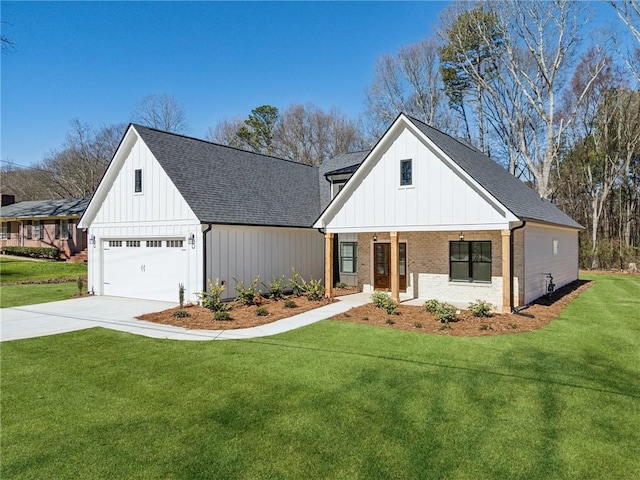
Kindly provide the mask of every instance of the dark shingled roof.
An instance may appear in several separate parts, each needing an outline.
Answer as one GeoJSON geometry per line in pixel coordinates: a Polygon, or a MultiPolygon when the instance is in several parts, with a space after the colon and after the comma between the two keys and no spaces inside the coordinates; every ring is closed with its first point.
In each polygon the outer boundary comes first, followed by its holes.
{"type": "Polygon", "coordinates": [[[0,218],[33,218],[82,216],[89,203],[90,199],[80,199],[57,199],[49,200],[27,201],[20,202],[5,206],[0,208],[0,218]]]}
{"type": "Polygon", "coordinates": [[[295,227],[312,227],[320,209],[318,182],[318,168],[273,157],[257,154],[180,135],[160,131],[138,125],[133,126],[178,189],[199,220],[204,223],[259,225],[295,227]]]}
{"type": "Polygon", "coordinates": [[[551,202],[543,199],[534,191],[490,158],[477,150],[414,118],[408,117],[411,122],[440,148],[451,159],[515,215],[522,220],[528,219],[577,228],[584,228],[551,202]]]}
{"type": "Polygon", "coordinates": [[[324,210],[331,200],[331,196],[330,185],[325,175],[333,175],[343,173],[353,173],[364,160],[370,152],[369,150],[360,151],[340,154],[322,163],[319,168],[320,200],[320,211],[324,210]],[[340,172],[340,170],[348,170],[350,171],[340,172]]]}

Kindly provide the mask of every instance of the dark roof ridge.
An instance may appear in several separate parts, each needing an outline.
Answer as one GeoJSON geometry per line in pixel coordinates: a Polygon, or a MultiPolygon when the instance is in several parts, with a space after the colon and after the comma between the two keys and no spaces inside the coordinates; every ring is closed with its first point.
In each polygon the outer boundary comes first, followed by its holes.
{"type": "Polygon", "coordinates": [[[130,125],[137,128],[142,128],[159,133],[183,138],[188,140],[192,140],[216,146],[226,148],[237,151],[250,154],[273,159],[305,166],[313,168],[317,166],[307,164],[293,160],[283,158],[242,149],[240,148],[222,144],[179,133],[169,132],[135,123],[131,123],[130,125]]]}
{"type": "Polygon", "coordinates": [[[466,148],[467,149],[472,151],[476,153],[479,153],[495,161],[494,159],[485,153],[463,141],[457,138],[422,121],[416,118],[409,115],[405,114],[408,118],[442,134],[450,138],[466,148]]]}

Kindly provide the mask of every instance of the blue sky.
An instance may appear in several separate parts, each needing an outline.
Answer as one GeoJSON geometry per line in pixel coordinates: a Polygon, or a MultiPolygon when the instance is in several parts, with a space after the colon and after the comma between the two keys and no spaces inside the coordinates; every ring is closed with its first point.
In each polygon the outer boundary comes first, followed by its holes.
{"type": "Polygon", "coordinates": [[[348,2],[342,3],[252,2],[248,3],[194,2],[12,2],[2,1],[2,32],[15,43],[16,50],[2,55],[1,159],[23,165],[40,161],[49,152],[62,144],[73,118],[99,126],[129,121],[136,103],[149,93],[167,93],[176,97],[186,110],[191,136],[203,137],[208,127],[227,117],[246,116],[256,105],[269,104],[284,108],[292,103],[313,103],[324,109],[337,107],[354,118],[364,110],[364,92],[371,79],[375,58],[382,54],[395,52],[400,46],[420,40],[429,34],[446,2],[348,2]]]}

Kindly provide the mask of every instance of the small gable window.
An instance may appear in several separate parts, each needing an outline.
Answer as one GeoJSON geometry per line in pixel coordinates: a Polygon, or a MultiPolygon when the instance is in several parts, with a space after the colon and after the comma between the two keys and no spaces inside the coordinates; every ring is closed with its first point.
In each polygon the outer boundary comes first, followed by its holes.
{"type": "Polygon", "coordinates": [[[412,159],[407,159],[405,160],[401,160],[400,165],[400,186],[412,186],[412,159]]]}
{"type": "Polygon", "coordinates": [[[134,192],[137,193],[142,193],[142,169],[136,169],[135,172],[135,183],[134,192]]]}

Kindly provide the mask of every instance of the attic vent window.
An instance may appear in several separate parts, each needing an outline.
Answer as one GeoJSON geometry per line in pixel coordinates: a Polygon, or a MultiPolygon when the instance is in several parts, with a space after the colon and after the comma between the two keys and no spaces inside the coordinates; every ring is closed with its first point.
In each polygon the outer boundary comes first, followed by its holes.
{"type": "Polygon", "coordinates": [[[411,158],[406,160],[401,160],[400,165],[400,186],[412,186],[412,162],[411,158]]]}
{"type": "Polygon", "coordinates": [[[135,172],[135,183],[134,192],[137,193],[142,193],[142,169],[136,169],[135,172]]]}

